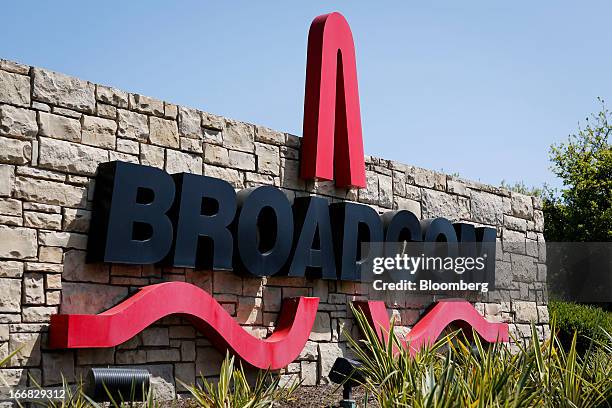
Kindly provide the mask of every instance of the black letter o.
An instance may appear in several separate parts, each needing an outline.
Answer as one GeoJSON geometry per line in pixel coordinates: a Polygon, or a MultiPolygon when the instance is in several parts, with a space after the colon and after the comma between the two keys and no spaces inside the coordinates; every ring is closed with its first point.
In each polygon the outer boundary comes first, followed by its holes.
{"type": "Polygon", "coordinates": [[[239,211],[237,218],[236,245],[238,249],[237,265],[240,272],[245,272],[257,276],[269,276],[278,273],[285,264],[291,252],[294,226],[291,205],[283,192],[277,188],[270,186],[261,186],[240,191],[237,196],[239,211]]]}

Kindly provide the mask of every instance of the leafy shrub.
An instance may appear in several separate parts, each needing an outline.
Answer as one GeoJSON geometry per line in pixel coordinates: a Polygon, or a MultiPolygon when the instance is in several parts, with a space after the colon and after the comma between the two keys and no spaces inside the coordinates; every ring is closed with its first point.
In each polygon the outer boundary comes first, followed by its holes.
{"type": "Polygon", "coordinates": [[[257,377],[254,386],[250,385],[241,365],[239,369],[234,368],[234,358],[228,354],[222,364],[218,382],[210,382],[201,376],[201,383],[190,386],[183,384],[191,394],[198,405],[207,408],[231,408],[235,407],[258,408],[273,407],[277,402],[290,400],[292,394],[299,384],[295,382],[290,385],[281,385],[279,376],[274,377],[268,372],[260,372],[257,377]]]}
{"type": "Polygon", "coordinates": [[[570,344],[574,331],[578,336],[579,349],[583,349],[589,345],[591,339],[598,341],[603,341],[607,338],[605,333],[612,333],[612,313],[598,307],[558,301],[551,301],[548,306],[551,318],[554,322],[555,326],[559,331],[559,335],[561,339],[566,346],[570,344]]]}
{"type": "Polygon", "coordinates": [[[612,338],[608,334],[605,341],[587,351],[581,356],[576,349],[576,334],[572,339],[570,347],[566,352],[556,336],[542,342],[538,338],[536,328],[532,325],[532,338],[527,344],[516,343],[520,350],[513,352],[505,344],[493,344],[486,347],[475,334],[473,344],[457,333],[450,334],[412,357],[395,336],[390,336],[387,342],[381,342],[361,311],[353,311],[365,338],[359,341],[347,335],[350,345],[364,365],[359,369],[365,378],[364,385],[382,408],[401,407],[428,408],[459,407],[610,407],[612,400],[612,338]]]}

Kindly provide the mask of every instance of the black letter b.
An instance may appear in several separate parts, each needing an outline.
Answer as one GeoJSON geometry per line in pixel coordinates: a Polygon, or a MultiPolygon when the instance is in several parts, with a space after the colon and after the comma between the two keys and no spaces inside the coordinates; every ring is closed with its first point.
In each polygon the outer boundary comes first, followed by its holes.
{"type": "Polygon", "coordinates": [[[99,165],[94,196],[94,204],[88,244],[88,261],[97,261],[134,264],[153,264],[164,259],[171,247],[173,236],[172,223],[166,214],[172,205],[175,193],[174,183],[171,176],[157,168],[116,161],[99,165]]]}

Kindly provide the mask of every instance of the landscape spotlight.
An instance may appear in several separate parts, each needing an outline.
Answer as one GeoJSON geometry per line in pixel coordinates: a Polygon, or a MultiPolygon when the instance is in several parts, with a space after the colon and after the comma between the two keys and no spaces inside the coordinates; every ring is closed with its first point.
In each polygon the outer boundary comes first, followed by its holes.
{"type": "Polygon", "coordinates": [[[364,378],[358,369],[363,365],[360,362],[342,357],[338,357],[335,361],[328,376],[332,382],[343,385],[343,399],[340,403],[340,408],[356,408],[356,402],[351,397],[352,387],[364,383],[364,378]]]}
{"type": "Polygon", "coordinates": [[[148,394],[150,383],[150,374],[147,369],[137,368],[128,368],[108,367],[106,368],[91,368],[87,375],[86,386],[86,394],[96,402],[112,401],[111,399],[118,403],[127,402],[143,401],[148,394]]]}

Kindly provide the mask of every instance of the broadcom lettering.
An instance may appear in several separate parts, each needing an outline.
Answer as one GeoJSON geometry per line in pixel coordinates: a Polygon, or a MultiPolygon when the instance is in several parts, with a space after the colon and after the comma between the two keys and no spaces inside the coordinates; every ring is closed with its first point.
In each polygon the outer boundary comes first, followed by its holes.
{"type": "MultiPolygon", "coordinates": [[[[453,224],[443,217],[419,221],[414,214],[406,210],[392,211],[380,216],[371,206],[350,202],[329,204],[326,198],[313,196],[296,198],[292,204],[281,190],[272,186],[249,188],[236,192],[230,184],[221,179],[185,173],[170,175],[157,168],[121,162],[102,163],[98,169],[88,253],[89,261],[136,264],[166,263],[178,267],[199,267],[216,270],[234,270],[240,273],[258,276],[283,275],[329,279],[360,280],[362,266],[366,260],[382,255],[382,246],[375,245],[365,254],[360,253],[363,242],[384,242],[393,243],[405,241],[448,242],[496,242],[496,229],[461,223],[453,224]]],[[[493,252],[488,259],[495,260],[493,252]]]]}

